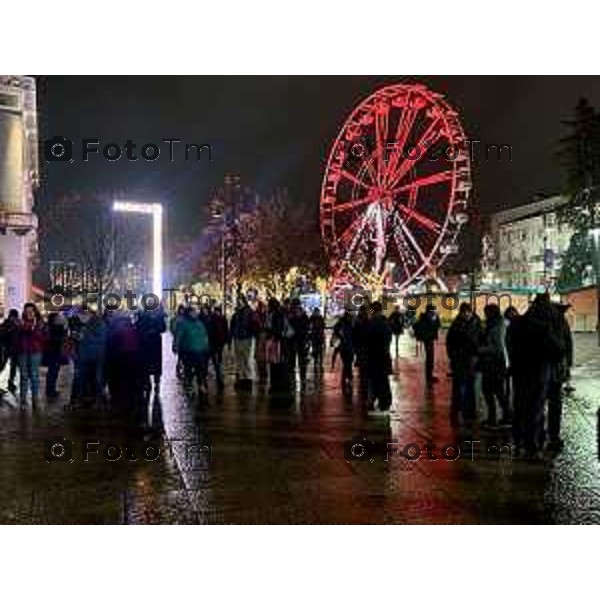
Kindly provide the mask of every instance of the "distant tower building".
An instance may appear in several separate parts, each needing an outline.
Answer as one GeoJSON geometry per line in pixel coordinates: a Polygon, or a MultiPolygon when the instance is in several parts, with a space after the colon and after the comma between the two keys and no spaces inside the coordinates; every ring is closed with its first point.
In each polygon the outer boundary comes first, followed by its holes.
{"type": "Polygon", "coordinates": [[[33,214],[34,190],[38,184],[38,169],[36,99],[35,82],[33,78],[17,76],[0,76],[0,311],[5,312],[8,308],[18,307],[31,298],[31,283],[32,265],[37,258],[37,217],[33,214]]]}

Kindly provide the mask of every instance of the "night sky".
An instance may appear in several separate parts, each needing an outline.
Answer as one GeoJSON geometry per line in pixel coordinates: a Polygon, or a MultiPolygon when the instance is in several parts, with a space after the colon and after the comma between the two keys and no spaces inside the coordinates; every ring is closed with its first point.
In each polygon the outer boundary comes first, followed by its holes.
{"type": "MultiPolygon", "coordinates": [[[[547,195],[559,192],[562,176],[554,157],[556,141],[566,132],[560,121],[569,118],[579,97],[587,97],[594,106],[600,106],[600,77],[429,77],[403,75],[358,77],[38,77],[38,100],[41,138],[62,135],[76,142],[85,137],[98,137],[102,144],[113,140],[123,145],[128,138],[138,143],[137,154],[142,143],[159,141],[164,137],[177,137],[188,143],[207,143],[213,146],[213,161],[185,162],[181,151],[173,164],[163,155],[155,162],[108,162],[96,155],[87,163],[43,163],[43,183],[37,202],[41,220],[49,204],[64,194],[115,193],[137,199],[159,200],[168,206],[170,235],[188,234],[197,228],[202,206],[227,172],[239,173],[245,183],[260,192],[285,185],[296,200],[306,206],[307,216],[316,220],[322,174],[330,145],[352,108],[380,86],[400,82],[422,82],[442,94],[458,110],[467,136],[485,143],[512,144],[513,162],[482,161],[474,166],[474,192],[483,213],[529,201],[537,194],[547,195]]],[[[52,253],[51,242],[42,245],[43,254],[52,253]]]]}

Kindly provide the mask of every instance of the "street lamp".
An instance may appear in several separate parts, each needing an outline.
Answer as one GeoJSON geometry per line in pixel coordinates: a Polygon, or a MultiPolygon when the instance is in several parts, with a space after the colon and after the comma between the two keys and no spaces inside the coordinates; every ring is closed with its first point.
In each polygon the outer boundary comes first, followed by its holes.
{"type": "Polygon", "coordinates": [[[159,299],[162,297],[163,287],[163,244],[162,235],[163,225],[162,221],[163,211],[163,206],[159,203],[151,203],[120,201],[115,201],[113,205],[113,210],[117,212],[124,212],[151,215],[153,219],[153,264],[152,268],[153,278],[153,293],[157,295],[159,299]]]}

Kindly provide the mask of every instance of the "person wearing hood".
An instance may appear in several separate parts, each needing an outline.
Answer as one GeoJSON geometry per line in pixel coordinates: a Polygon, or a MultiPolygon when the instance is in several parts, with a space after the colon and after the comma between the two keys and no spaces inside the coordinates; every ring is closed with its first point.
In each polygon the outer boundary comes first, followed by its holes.
{"type": "Polygon", "coordinates": [[[485,323],[482,339],[482,344],[479,349],[480,361],[482,376],[482,390],[488,409],[487,419],[482,425],[492,427],[499,425],[510,425],[512,416],[508,397],[506,393],[506,373],[508,361],[505,342],[506,328],[499,306],[495,304],[487,304],[484,309],[485,323]],[[497,421],[497,402],[502,412],[501,420],[497,421]]]}
{"type": "Polygon", "coordinates": [[[544,414],[545,403],[552,378],[554,365],[563,360],[566,350],[557,309],[551,302],[548,294],[538,294],[524,315],[514,319],[509,328],[508,347],[514,390],[514,404],[519,407],[520,421],[513,420],[513,438],[517,453],[523,448],[529,458],[536,459],[541,457],[545,441],[544,414]]]}
{"type": "Polygon", "coordinates": [[[477,360],[478,345],[481,334],[479,320],[475,316],[470,304],[464,301],[459,308],[459,313],[450,326],[446,339],[446,349],[451,368],[452,378],[452,389],[450,419],[452,425],[457,426],[459,422],[459,414],[461,414],[465,424],[469,425],[474,422],[476,414],[475,389],[475,368],[477,360]]]}

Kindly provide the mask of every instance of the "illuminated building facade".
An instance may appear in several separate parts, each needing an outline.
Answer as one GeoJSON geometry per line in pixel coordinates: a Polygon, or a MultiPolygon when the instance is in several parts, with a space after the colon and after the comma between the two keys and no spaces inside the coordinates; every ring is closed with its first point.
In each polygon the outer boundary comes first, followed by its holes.
{"type": "Polygon", "coordinates": [[[561,195],[549,198],[495,213],[490,222],[490,242],[493,248],[493,270],[482,275],[503,289],[521,290],[532,293],[548,287],[553,288],[559,273],[562,257],[568,247],[573,232],[568,226],[559,223],[556,214],[557,208],[567,202],[561,195]]]}
{"type": "Polygon", "coordinates": [[[38,153],[35,80],[29,77],[13,76],[0,76],[0,312],[13,307],[20,308],[24,302],[31,298],[31,283],[32,267],[37,259],[37,217],[33,213],[34,191],[38,184],[38,153]]]}
{"type": "Polygon", "coordinates": [[[50,288],[55,289],[59,288],[76,290],[80,288],[82,284],[82,278],[80,265],[72,261],[69,262],[61,260],[51,260],[49,263],[49,274],[50,288]]]}

